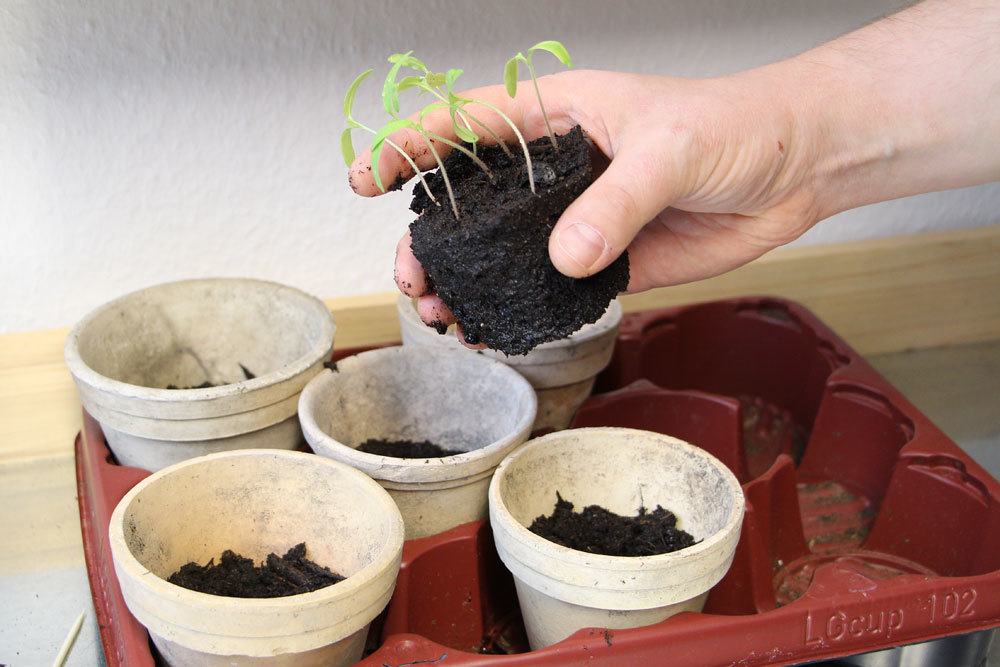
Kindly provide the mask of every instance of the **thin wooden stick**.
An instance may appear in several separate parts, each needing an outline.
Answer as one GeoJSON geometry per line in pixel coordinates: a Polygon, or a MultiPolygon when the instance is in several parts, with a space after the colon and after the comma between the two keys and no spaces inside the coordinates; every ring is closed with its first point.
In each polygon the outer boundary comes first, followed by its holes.
{"type": "Polygon", "coordinates": [[[63,667],[82,627],[85,616],[85,611],[80,613],[75,622],[71,628],[58,653],[52,667],[63,667]]]}

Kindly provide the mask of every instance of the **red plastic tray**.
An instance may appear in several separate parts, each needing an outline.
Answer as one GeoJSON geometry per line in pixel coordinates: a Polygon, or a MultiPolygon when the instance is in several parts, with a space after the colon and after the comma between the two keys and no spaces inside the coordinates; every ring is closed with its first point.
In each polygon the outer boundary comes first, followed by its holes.
{"type": "MultiPolygon", "coordinates": [[[[777,298],[745,298],[626,315],[611,363],[573,425],[622,425],[669,433],[706,448],[727,464],[743,484],[747,501],[743,530],[731,570],[711,592],[703,613],[685,613],[650,627],[627,630],[586,629],[547,649],[528,652],[511,578],[496,556],[488,524],[477,522],[406,544],[396,592],[382,618],[374,624],[365,665],[459,664],[464,665],[659,664],[669,655],[671,666],[788,664],[820,660],[1000,626],[1000,484],[975,463],[844,342],[803,307],[777,298]]],[[[126,609],[113,570],[107,537],[110,515],[117,501],[148,472],[114,464],[97,423],[85,415],[84,428],[76,443],[78,487],[86,560],[108,665],[154,665],[147,634],[126,609]]]]}

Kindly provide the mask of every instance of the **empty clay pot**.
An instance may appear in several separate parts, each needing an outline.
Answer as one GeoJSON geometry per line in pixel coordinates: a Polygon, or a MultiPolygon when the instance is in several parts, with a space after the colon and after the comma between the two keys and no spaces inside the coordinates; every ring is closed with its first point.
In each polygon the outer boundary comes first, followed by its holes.
{"type": "Polygon", "coordinates": [[[369,624],[382,611],[394,590],[403,544],[403,522],[390,496],[367,476],[341,463],[305,453],[276,450],[247,450],[219,453],[185,461],[147,477],[126,494],[113,512],[109,532],[115,568],[128,609],[148,630],[162,658],[169,665],[197,666],[248,665],[289,666],[348,665],[361,658],[369,624]],[[171,584],[166,579],[187,562],[207,563],[228,548],[259,563],[271,552],[280,554],[305,541],[308,558],[348,578],[336,584],[308,593],[277,598],[253,599],[209,595],[171,584]]]}
{"type": "MultiPolygon", "coordinates": [[[[608,364],[612,355],[622,312],[619,301],[613,300],[603,317],[594,323],[586,325],[568,338],[543,344],[522,356],[509,356],[493,350],[482,350],[482,354],[498,360],[512,367],[528,379],[537,392],[538,411],[533,430],[551,429],[559,430],[567,427],[578,409],[590,394],[596,377],[608,364]]],[[[436,347],[472,352],[458,341],[453,327],[444,336],[421,321],[410,298],[400,295],[397,306],[403,344],[436,347]]]]}
{"type": "Polygon", "coordinates": [[[742,525],[745,498],[735,477],[723,464],[703,450],[668,436],[639,430],[616,428],[588,428],[560,431],[530,441],[500,464],[489,489],[490,519],[499,556],[512,573],[531,647],[537,649],[555,643],[584,627],[629,628],[652,624],[683,611],[700,611],[709,590],[725,575],[731,563],[742,525]],[[676,552],[645,557],[618,557],[586,553],[556,544],[530,532],[527,527],[540,515],[552,515],[557,493],[580,509],[595,503],[621,515],[635,515],[640,505],[652,510],[658,505],[675,513],[679,526],[700,542],[676,552]]]}
{"type": "Polygon", "coordinates": [[[385,487],[401,509],[408,539],[430,535],[487,516],[487,487],[499,461],[528,439],[536,410],[536,397],[529,383],[510,367],[480,355],[426,347],[396,346],[363,353],[338,361],[338,371],[324,370],[312,380],[302,393],[299,410],[304,435],[315,452],[362,470],[385,487]],[[382,456],[355,450],[358,445],[371,438],[429,442],[464,453],[448,457],[411,459],[382,456]]]}
{"type": "Polygon", "coordinates": [[[84,407],[101,423],[109,445],[120,463],[154,471],[185,459],[217,451],[262,447],[292,449],[302,443],[296,413],[299,392],[331,355],[335,327],[329,311],[321,301],[298,290],[270,282],[245,279],[202,279],[163,284],[125,295],[91,312],[73,328],[65,344],[65,360],[73,375],[84,407]],[[206,381],[222,385],[198,389],[166,389],[170,385],[183,387],[200,385],[206,381]],[[241,365],[257,376],[248,380],[241,365]]]}

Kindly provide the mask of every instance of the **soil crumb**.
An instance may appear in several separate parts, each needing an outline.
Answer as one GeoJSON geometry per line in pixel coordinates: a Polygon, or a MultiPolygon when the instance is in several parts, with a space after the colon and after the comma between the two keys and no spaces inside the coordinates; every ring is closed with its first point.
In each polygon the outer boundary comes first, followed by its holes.
{"type": "Polygon", "coordinates": [[[229,550],[223,552],[218,564],[212,559],[204,566],[191,562],[184,565],[168,578],[169,582],[191,590],[222,596],[245,598],[274,598],[311,592],[344,581],[344,577],[306,558],[306,543],[299,543],[281,557],[272,552],[260,566],[256,566],[253,561],[229,550]]]}
{"type": "Polygon", "coordinates": [[[446,457],[466,453],[461,450],[447,449],[429,441],[392,440],[370,439],[357,446],[358,450],[367,453],[391,457],[413,459],[446,457]]]}
{"type": "MultiPolygon", "coordinates": [[[[170,384],[166,385],[166,389],[171,390],[177,390],[200,389],[221,386],[234,383],[213,383],[207,380],[199,385],[181,386],[170,384]]],[[[249,380],[255,379],[256,375],[248,369],[242,364],[238,364],[244,376],[244,380],[249,380]]],[[[239,380],[236,382],[243,381],[243,380],[239,380]]]]}
{"type": "Polygon", "coordinates": [[[671,512],[658,505],[651,513],[646,507],[640,507],[636,516],[627,517],[616,514],[598,505],[591,505],[584,508],[582,512],[575,512],[573,503],[566,500],[557,491],[557,502],[551,516],[538,516],[529,527],[530,531],[550,541],[584,552],[614,556],[647,556],[673,552],[693,545],[697,542],[689,533],[676,527],[677,517],[671,512]]]}

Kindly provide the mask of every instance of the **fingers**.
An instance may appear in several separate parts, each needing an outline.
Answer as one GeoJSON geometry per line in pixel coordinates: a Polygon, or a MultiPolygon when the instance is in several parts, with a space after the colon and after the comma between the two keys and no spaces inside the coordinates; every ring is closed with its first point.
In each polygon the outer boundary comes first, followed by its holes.
{"type": "Polygon", "coordinates": [[[400,240],[397,245],[395,260],[394,277],[397,286],[402,293],[412,298],[416,298],[424,295],[429,291],[426,273],[420,263],[413,254],[411,248],[411,236],[408,231],[400,240]]]}
{"type": "MultiPolygon", "coordinates": [[[[495,110],[483,105],[472,104],[466,107],[466,116],[474,132],[479,135],[484,143],[495,143],[497,138],[509,143],[517,140],[514,132],[495,110]]],[[[413,129],[403,129],[389,137],[413,162],[421,171],[437,168],[437,160],[426,139],[413,129]]],[[[414,175],[413,165],[392,146],[386,145],[383,149],[377,167],[384,186],[388,189],[391,184],[404,182],[414,175]]],[[[500,110],[517,126],[523,125],[519,104],[508,96],[502,86],[491,86],[463,92],[460,96],[481,101],[500,110]]],[[[375,196],[383,192],[377,187],[372,170],[371,151],[367,149],[356,158],[349,171],[350,185],[355,192],[364,196],[375,196]]],[[[445,108],[426,114],[421,122],[424,129],[452,141],[457,141],[449,111],[445,108]]],[[[442,160],[452,148],[441,141],[432,141],[434,150],[442,160]]],[[[418,114],[411,114],[409,120],[419,120],[418,114]]]]}
{"type": "Polygon", "coordinates": [[[452,312],[436,294],[431,294],[418,298],[416,305],[417,313],[423,322],[429,326],[436,328],[441,332],[456,321],[452,312]]]}
{"type": "MultiPolygon", "coordinates": [[[[408,231],[398,242],[394,274],[396,283],[401,292],[410,297],[417,299],[416,308],[418,315],[425,324],[436,328],[441,332],[456,321],[452,312],[436,294],[429,294],[429,283],[425,272],[411,251],[411,237],[408,231]]],[[[485,344],[473,345],[466,342],[460,326],[456,331],[457,339],[464,345],[472,349],[485,349],[485,344]]]]}
{"type": "Polygon", "coordinates": [[[569,277],[579,278],[589,276],[605,268],[626,249],[643,226],[670,205],[676,195],[671,185],[671,170],[668,157],[661,145],[659,151],[644,147],[626,147],[615,156],[607,170],[578,198],[565,211],[550,236],[549,245],[550,258],[557,269],[569,277]]]}

